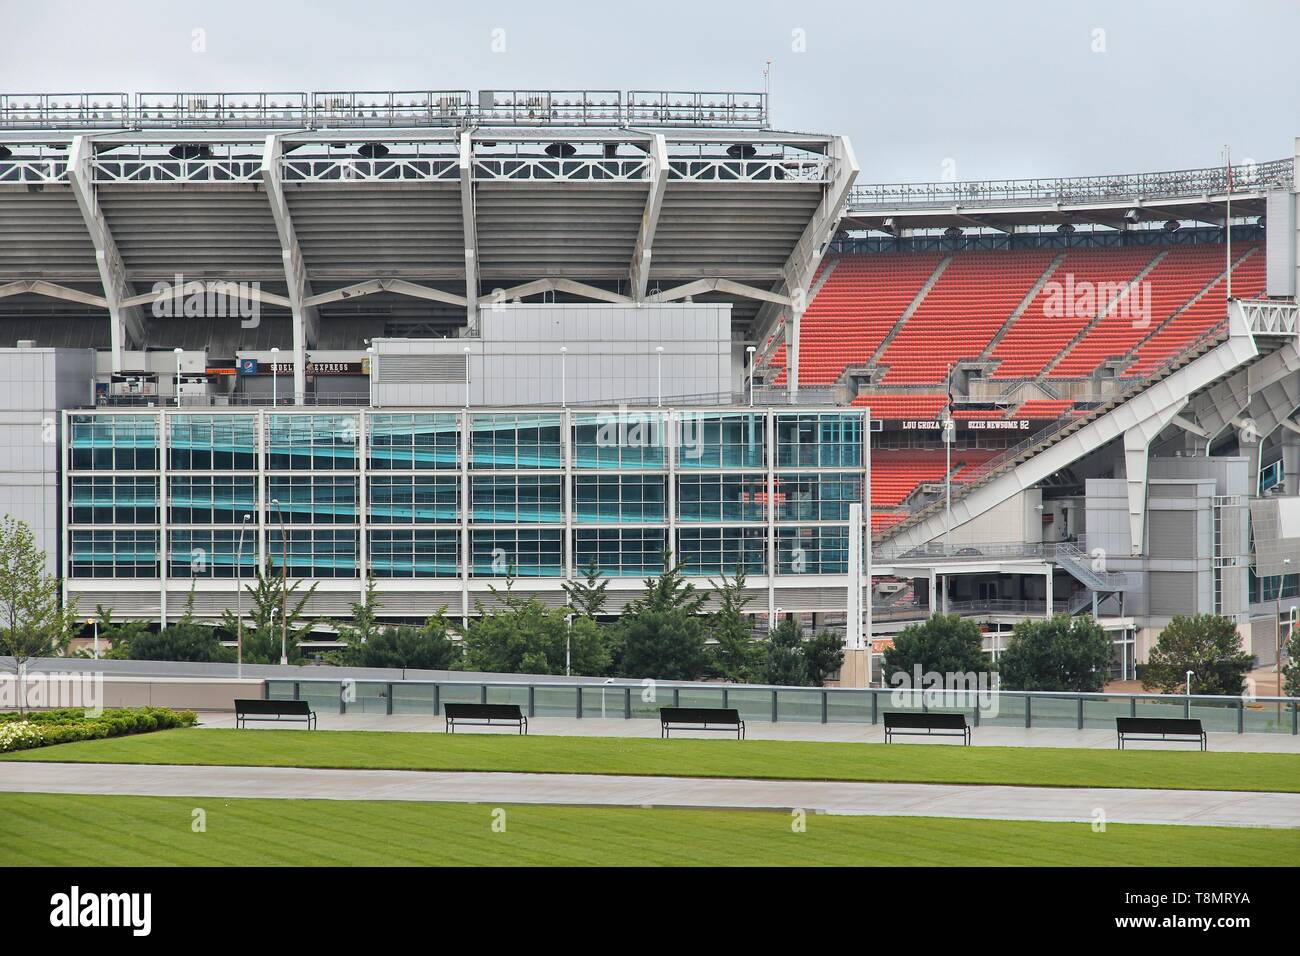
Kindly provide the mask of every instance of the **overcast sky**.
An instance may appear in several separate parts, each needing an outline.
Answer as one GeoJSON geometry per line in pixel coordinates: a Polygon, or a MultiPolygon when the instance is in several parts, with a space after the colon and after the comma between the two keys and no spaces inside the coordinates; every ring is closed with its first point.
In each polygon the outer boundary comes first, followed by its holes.
{"type": "Polygon", "coordinates": [[[134,92],[482,89],[761,90],[763,62],[772,59],[773,119],[780,128],[848,133],[862,165],[861,183],[944,179],[946,160],[960,179],[1093,174],[1214,165],[1229,142],[1235,158],[1261,161],[1290,156],[1300,127],[1300,73],[1296,64],[1300,3],[1295,0],[1027,0],[1023,2],[910,0],[846,3],[690,0],[586,3],[383,0],[137,0],[0,0],[0,92],[134,92]]]}

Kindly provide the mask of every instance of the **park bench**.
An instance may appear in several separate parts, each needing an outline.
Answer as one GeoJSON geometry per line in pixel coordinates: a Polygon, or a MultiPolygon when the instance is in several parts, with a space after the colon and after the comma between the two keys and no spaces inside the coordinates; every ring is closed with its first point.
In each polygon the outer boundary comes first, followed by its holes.
{"type": "Polygon", "coordinates": [[[316,715],[307,700],[236,699],[234,703],[237,728],[243,728],[249,720],[264,721],[300,720],[308,724],[308,729],[314,729],[316,725],[316,715]]]}
{"type": "Polygon", "coordinates": [[[971,729],[964,714],[939,712],[884,712],[885,743],[891,743],[893,735],[953,736],[962,737],[965,745],[971,745],[971,729]]]}
{"type": "Polygon", "coordinates": [[[708,708],[664,707],[660,709],[661,719],[661,738],[670,737],[670,729],[712,731],[735,731],[738,739],[744,739],[745,725],[736,708],[708,708]]]}
{"type": "Polygon", "coordinates": [[[520,735],[527,735],[527,720],[518,704],[445,703],[442,707],[445,719],[445,728],[447,733],[454,733],[456,724],[492,726],[503,724],[513,724],[518,726],[520,735]]]}
{"type": "Polygon", "coordinates": [[[1118,749],[1124,749],[1125,740],[1186,742],[1191,743],[1199,742],[1201,751],[1207,750],[1207,737],[1200,718],[1116,717],[1116,724],[1118,749]]]}

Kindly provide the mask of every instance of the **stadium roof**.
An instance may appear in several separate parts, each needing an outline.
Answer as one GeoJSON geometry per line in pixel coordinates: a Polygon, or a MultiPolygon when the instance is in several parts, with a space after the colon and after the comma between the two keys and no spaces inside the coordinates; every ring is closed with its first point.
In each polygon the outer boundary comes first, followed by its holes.
{"type": "Polygon", "coordinates": [[[764,94],[588,91],[447,91],[410,93],[0,95],[0,317],[31,318],[54,301],[109,314],[115,370],[129,350],[153,344],[143,314],[155,300],[154,283],[236,281],[259,283],[263,304],[293,316],[295,357],[301,369],[333,307],[367,296],[418,303],[425,312],[411,321],[429,328],[473,325],[479,300],[541,296],[620,302],[725,299],[743,335],[759,340],[782,327],[830,239],[858,167],[844,137],[771,130],[764,94]]]}

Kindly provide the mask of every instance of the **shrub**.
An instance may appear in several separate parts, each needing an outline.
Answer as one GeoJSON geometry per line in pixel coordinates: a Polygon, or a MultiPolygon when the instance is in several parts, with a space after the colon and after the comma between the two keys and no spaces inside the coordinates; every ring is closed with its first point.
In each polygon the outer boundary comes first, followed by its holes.
{"type": "Polygon", "coordinates": [[[156,707],[105,710],[96,716],[90,716],[82,709],[60,709],[27,713],[0,713],[0,752],[19,750],[65,743],[191,726],[198,720],[194,711],[177,711],[156,707]]]}

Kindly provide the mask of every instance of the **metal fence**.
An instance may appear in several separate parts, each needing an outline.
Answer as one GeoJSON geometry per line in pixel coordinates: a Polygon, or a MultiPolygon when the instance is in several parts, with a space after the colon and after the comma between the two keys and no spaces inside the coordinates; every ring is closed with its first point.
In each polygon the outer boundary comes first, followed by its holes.
{"type": "Polygon", "coordinates": [[[1244,192],[1292,188],[1293,160],[1282,159],[1261,163],[1219,167],[1081,177],[862,185],[851,190],[849,209],[916,207],[948,208],[954,205],[1037,205],[1053,202],[1092,202],[1141,197],[1194,197],[1225,194],[1230,190],[1244,192]]]}
{"type": "Polygon", "coordinates": [[[966,712],[975,726],[1113,730],[1116,716],[1200,718],[1207,732],[1300,734],[1300,699],[1275,697],[1181,696],[1152,694],[1093,694],[999,691],[953,691],[877,688],[809,688],[744,685],[610,681],[602,684],[483,681],[357,681],[302,678],[266,680],[266,696],[270,699],[301,699],[324,713],[439,716],[445,703],[483,703],[518,704],[528,717],[656,719],[662,706],[736,708],[747,721],[877,724],[886,710],[966,712]]]}

